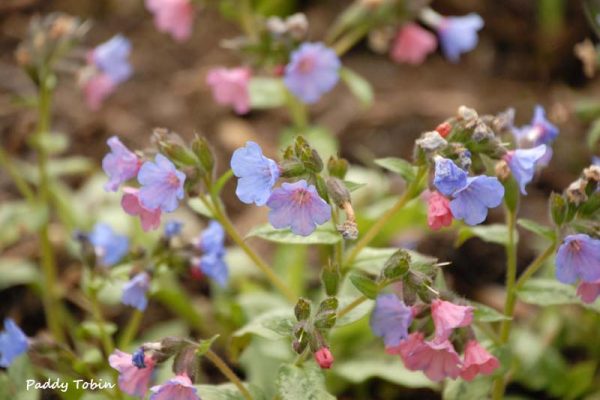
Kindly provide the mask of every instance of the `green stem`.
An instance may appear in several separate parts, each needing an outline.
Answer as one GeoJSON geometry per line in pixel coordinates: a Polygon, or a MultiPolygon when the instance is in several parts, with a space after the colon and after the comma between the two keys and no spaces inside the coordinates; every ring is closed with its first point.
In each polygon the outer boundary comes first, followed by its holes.
{"type": "Polygon", "coordinates": [[[253,400],[252,396],[245,386],[233,371],[229,367],[216,353],[209,349],[205,355],[221,372],[224,376],[228,378],[238,389],[242,395],[246,400],[253,400]]]}
{"type": "MultiPolygon", "coordinates": [[[[39,232],[41,253],[41,264],[44,282],[43,289],[43,303],[48,325],[56,341],[64,344],[65,338],[61,323],[60,307],[58,303],[55,254],[49,235],[49,223],[51,216],[48,208],[48,216],[40,228],[39,232]]],[[[38,122],[36,135],[39,178],[39,184],[38,199],[41,205],[50,208],[50,186],[47,168],[49,156],[44,145],[48,142],[47,138],[50,125],[52,92],[49,84],[50,79],[46,76],[40,83],[38,106],[38,122]]]]}
{"type": "Polygon", "coordinates": [[[100,305],[97,298],[97,293],[95,289],[91,289],[90,292],[90,298],[92,306],[93,314],[95,320],[98,325],[99,332],[101,341],[105,354],[107,357],[113,352],[114,348],[114,344],[112,338],[108,334],[105,328],[106,322],[104,319],[100,305]]]}
{"type": "Polygon", "coordinates": [[[337,318],[338,319],[339,319],[346,315],[354,309],[359,306],[367,300],[369,299],[365,296],[360,296],[353,301],[345,307],[338,311],[337,318]]]}
{"type": "Polygon", "coordinates": [[[248,246],[236,229],[224,210],[218,197],[211,193],[211,197],[215,219],[216,219],[220,222],[224,229],[234,242],[242,249],[273,285],[292,303],[296,302],[296,297],[291,289],[278,277],[264,260],[248,246]]]}
{"type": "Polygon", "coordinates": [[[129,344],[135,337],[138,331],[140,325],[143,318],[144,313],[142,311],[135,309],[125,329],[121,335],[118,340],[118,347],[121,349],[126,349],[129,344]]]}
{"type": "Polygon", "coordinates": [[[302,131],[306,129],[309,123],[308,111],[306,105],[298,100],[291,92],[286,90],[286,100],[288,111],[292,120],[294,126],[297,130],[302,131]]]}
{"type": "Polygon", "coordinates": [[[515,285],[515,292],[522,288],[525,283],[529,279],[544,265],[545,261],[553,255],[556,249],[556,242],[553,242],[546,250],[535,259],[531,263],[526,269],[519,277],[515,285]]]}
{"type": "MultiPolygon", "coordinates": [[[[503,345],[507,343],[509,338],[512,325],[512,317],[514,313],[514,309],[516,302],[516,292],[515,288],[517,269],[517,250],[515,240],[516,212],[506,209],[506,223],[508,231],[508,237],[506,245],[507,268],[506,277],[506,297],[504,309],[504,313],[509,319],[503,320],[500,327],[499,344],[503,345]]],[[[495,400],[500,400],[504,397],[505,385],[505,376],[499,376],[494,381],[492,392],[492,398],[495,400]]]]}
{"type": "Polygon", "coordinates": [[[422,166],[419,170],[415,179],[406,189],[395,204],[380,217],[360,239],[352,249],[350,253],[346,258],[343,264],[342,273],[346,272],[351,266],[359,254],[377,235],[393,217],[398,212],[411,200],[415,197],[421,185],[421,182],[426,173],[427,169],[422,166]]]}
{"type": "Polygon", "coordinates": [[[338,56],[342,56],[344,54],[349,50],[357,43],[366,36],[371,28],[369,24],[364,24],[357,27],[353,30],[344,35],[333,44],[332,47],[338,56]]]}

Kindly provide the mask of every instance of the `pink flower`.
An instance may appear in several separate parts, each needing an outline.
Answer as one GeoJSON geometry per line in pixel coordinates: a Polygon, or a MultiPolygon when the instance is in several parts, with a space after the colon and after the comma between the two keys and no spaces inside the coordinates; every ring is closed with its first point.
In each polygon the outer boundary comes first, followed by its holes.
{"type": "Polygon", "coordinates": [[[150,389],[153,393],[149,400],[200,400],[197,394],[197,390],[193,385],[189,377],[184,373],[171,379],[162,385],[155,386],[150,389]]]}
{"type": "Polygon", "coordinates": [[[160,208],[152,210],[145,207],[141,204],[139,197],[139,190],[135,188],[125,187],[124,190],[124,194],[121,203],[123,210],[128,214],[134,216],[139,216],[140,218],[143,230],[147,232],[158,228],[160,224],[161,214],[160,208]]]}
{"type": "Polygon", "coordinates": [[[117,86],[110,77],[106,74],[101,73],[91,77],[83,83],[83,90],[86,103],[91,110],[95,111],[99,110],[104,100],[108,97],[115,91],[117,86]]]}
{"type": "Polygon", "coordinates": [[[410,370],[414,371],[421,370],[430,379],[434,381],[440,381],[447,377],[454,379],[459,376],[461,369],[461,362],[459,357],[452,345],[448,340],[437,342],[424,341],[423,333],[417,332],[411,334],[405,341],[401,342],[397,349],[406,367],[410,370]]]}
{"type": "Polygon", "coordinates": [[[585,303],[589,304],[594,302],[599,295],[600,297],[600,280],[598,280],[593,282],[589,282],[581,281],[577,288],[577,294],[581,299],[585,303]]]}
{"type": "Polygon", "coordinates": [[[110,355],[109,360],[110,366],[119,372],[119,377],[118,381],[119,387],[122,391],[132,396],[144,397],[149,385],[156,362],[149,356],[145,356],[144,363],[147,367],[140,369],[133,364],[132,355],[121,351],[117,349],[110,355]]]}
{"type": "Polygon", "coordinates": [[[435,35],[415,23],[408,23],[399,30],[394,41],[390,54],[392,59],[398,63],[406,63],[416,65],[422,64],[428,54],[436,50],[437,44],[437,40],[435,35]]]}
{"type": "Polygon", "coordinates": [[[431,302],[431,310],[432,316],[435,326],[435,341],[443,341],[448,339],[453,329],[470,325],[473,318],[473,307],[469,306],[462,306],[438,299],[431,302]]]}
{"type": "Polygon", "coordinates": [[[489,375],[490,374],[499,367],[499,361],[484,348],[475,340],[470,340],[467,344],[465,350],[463,367],[460,375],[464,380],[469,381],[473,380],[477,374],[489,375]]]}
{"type": "Polygon", "coordinates": [[[231,105],[237,114],[246,114],[250,109],[250,100],[248,88],[249,81],[251,76],[251,71],[247,68],[240,67],[231,69],[223,68],[216,68],[209,71],[206,80],[207,84],[211,87],[214,99],[218,104],[225,105],[231,105]]]}
{"type": "Polygon", "coordinates": [[[450,201],[437,191],[432,191],[427,200],[428,202],[428,225],[432,230],[437,230],[444,226],[450,226],[453,220],[453,216],[450,207],[450,201]]]}
{"type": "Polygon", "coordinates": [[[334,358],[328,347],[322,347],[314,353],[314,356],[315,360],[319,366],[323,369],[330,369],[334,361],[334,358]]]}
{"type": "Polygon", "coordinates": [[[195,10],[190,0],[145,0],[146,7],[154,16],[154,21],[156,26],[159,31],[169,33],[176,41],[184,41],[190,37],[195,13],[195,10]]]}

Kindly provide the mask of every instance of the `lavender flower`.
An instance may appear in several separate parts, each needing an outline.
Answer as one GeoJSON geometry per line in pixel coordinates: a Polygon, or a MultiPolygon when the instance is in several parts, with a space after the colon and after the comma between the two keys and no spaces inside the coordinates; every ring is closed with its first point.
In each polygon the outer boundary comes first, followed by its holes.
{"type": "Polygon", "coordinates": [[[386,348],[398,346],[400,342],[408,337],[408,330],[413,318],[411,308],[409,307],[394,294],[382,294],[377,297],[375,307],[371,316],[370,323],[371,328],[375,335],[383,338],[386,348]]]}
{"type": "Polygon", "coordinates": [[[339,71],[341,67],[341,63],[335,52],[321,43],[303,43],[300,47],[291,54],[290,62],[286,65],[285,70],[284,82],[287,88],[296,96],[306,103],[311,104],[317,102],[322,95],[330,91],[337,83],[339,79],[339,71]]]}
{"type": "Polygon", "coordinates": [[[229,276],[228,267],[224,259],[224,253],[212,252],[214,253],[206,253],[196,261],[194,267],[199,269],[201,272],[209,277],[222,287],[226,287],[229,276]]]}
{"type": "Polygon", "coordinates": [[[224,252],[225,232],[222,226],[219,222],[215,220],[211,220],[209,223],[207,228],[202,232],[198,241],[198,246],[203,252],[208,253],[220,253],[224,252]]]}
{"type": "Polygon", "coordinates": [[[468,15],[459,17],[444,17],[439,24],[437,29],[440,39],[441,48],[446,58],[452,62],[458,62],[461,54],[471,51],[477,46],[478,40],[478,31],[484,27],[484,21],[478,14],[472,13],[468,15]]]}
{"type": "Polygon", "coordinates": [[[186,177],[184,173],[176,169],[174,164],[162,154],[156,154],[155,162],[147,161],[141,166],[137,179],[141,186],[139,193],[139,198],[142,205],[147,208],[153,210],[159,208],[165,212],[173,212],[178,206],[178,200],[183,199],[184,195],[183,185],[185,181],[186,177]]]}
{"type": "Polygon", "coordinates": [[[197,390],[193,385],[189,377],[184,373],[171,379],[162,385],[155,386],[150,389],[153,393],[150,398],[150,400],[171,400],[175,399],[180,400],[200,400],[197,394],[197,390]]]}
{"type": "Polygon", "coordinates": [[[518,183],[522,194],[526,195],[527,193],[525,189],[526,185],[532,180],[536,170],[536,165],[538,162],[546,153],[547,146],[543,144],[530,149],[519,149],[508,152],[504,157],[504,158],[512,172],[514,177],[518,183]]]}
{"type": "Polygon", "coordinates": [[[280,174],[278,166],[276,162],[264,156],[259,145],[249,140],[244,147],[236,150],[231,159],[231,167],[235,175],[239,178],[236,190],[236,194],[241,201],[247,204],[254,203],[259,206],[265,205],[280,174]]]}
{"type": "Polygon", "coordinates": [[[127,254],[129,246],[129,239],[125,236],[116,234],[109,225],[102,223],[97,223],[89,235],[89,239],[94,247],[97,256],[101,258],[102,265],[111,266],[119,262],[127,254]]]}
{"type": "Polygon", "coordinates": [[[557,138],[559,131],[557,127],[547,120],[544,109],[541,105],[536,105],[532,120],[529,125],[526,125],[520,128],[514,128],[513,131],[515,138],[519,144],[520,147],[538,146],[542,144],[549,144],[557,138]]]}
{"type": "Polygon", "coordinates": [[[450,196],[457,191],[465,187],[467,180],[467,173],[456,165],[452,160],[441,157],[436,157],[435,164],[435,173],[433,182],[437,189],[446,196],[450,196]]]}
{"type": "Polygon", "coordinates": [[[122,298],[122,303],[138,309],[138,310],[143,311],[146,309],[148,302],[146,295],[150,285],[150,276],[145,272],[141,272],[134,277],[128,282],[124,286],[122,298]]]}
{"type": "Polygon", "coordinates": [[[116,191],[120,185],[130,179],[134,178],[137,174],[140,167],[140,159],[122,143],[118,137],[114,136],[107,140],[107,143],[111,150],[111,152],[105,155],[102,161],[102,168],[109,177],[109,181],[104,186],[105,191],[116,191]]]}
{"type": "Polygon", "coordinates": [[[115,84],[122,83],[130,77],[132,73],[132,68],[128,61],[131,50],[131,44],[128,39],[121,35],[116,35],[108,41],[96,47],[92,53],[92,58],[95,65],[99,70],[109,76],[115,84]]]}
{"type": "Polygon", "coordinates": [[[454,193],[454,198],[450,203],[450,209],[454,218],[462,220],[469,225],[476,225],[484,221],[487,216],[488,208],[496,207],[500,205],[504,196],[504,188],[497,178],[482,175],[468,178],[466,186],[454,193]]]}
{"type": "Polygon", "coordinates": [[[267,202],[267,206],[271,209],[269,215],[269,220],[273,227],[278,228],[285,228],[290,227],[293,233],[303,236],[308,236],[315,230],[317,225],[323,224],[331,218],[331,209],[328,203],[323,200],[318,194],[314,186],[309,184],[304,180],[300,180],[294,183],[283,183],[281,187],[274,190],[267,202]]]}
{"type": "Polygon", "coordinates": [[[12,319],[6,318],[4,321],[4,332],[0,332],[0,367],[7,368],[9,367],[15,358],[27,352],[29,345],[28,338],[21,330],[12,319]]]}
{"type": "Polygon", "coordinates": [[[588,234],[574,234],[566,237],[556,253],[556,276],[559,281],[567,284],[571,284],[576,282],[578,278],[585,282],[594,282],[600,280],[600,239],[591,238],[588,234]]]}

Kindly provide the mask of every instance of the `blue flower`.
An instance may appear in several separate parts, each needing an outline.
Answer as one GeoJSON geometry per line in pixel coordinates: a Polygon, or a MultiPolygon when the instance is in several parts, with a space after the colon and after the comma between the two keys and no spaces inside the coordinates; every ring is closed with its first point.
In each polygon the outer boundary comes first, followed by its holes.
{"type": "Polygon", "coordinates": [[[591,238],[588,234],[574,234],[566,237],[556,253],[556,276],[559,281],[567,284],[571,284],[576,282],[578,278],[585,282],[594,282],[600,280],[600,239],[591,238]]]}
{"type": "Polygon", "coordinates": [[[111,152],[105,155],[102,161],[102,168],[109,177],[109,181],[104,186],[105,191],[116,191],[120,185],[130,179],[134,178],[137,174],[140,167],[140,159],[122,143],[118,137],[114,136],[108,139],[107,143],[111,150],[111,152]]]}
{"type": "Polygon", "coordinates": [[[224,252],[213,252],[209,253],[205,253],[197,262],[195,266],[200,269],[201,272],[211,278],[222,287],[226,287],[227,285],[229,274],[227,265],[224,259],[224,252]]]}
{"type": "Polygon", "coordinates": [[[241,201],[247,204],[255,203],[258,207],[265,205],[272,191],[273,186],[279,177],[279,169],[277,163],[271,159],[263,156],[260,146],[252,141],[248,141],[244,147],[236,150],[231,159],[231,167],[235,176],[239,178],[236,190],[236,194],[241,201]]]}
{"type": "Polygon", "coordinates": [[[442,50],[447,59],[453,62],[458,62],[461,54],[471,51],[477,46],[478,40],[478,31],[484,27],[484,21],[478,14],[472,13],[468,15],[460,17],[444,17],[441,21],[437,29],[440,39],[442,50]]]}
{"type": "Polygon", "coordinates": [[[487,216],[488,208],[496,207],[500,205],[504,196],[504,188],[497,178],[480,175],[482,176],[469,177],[465,187],[454,193],[454,198],[450,203],[450,208],[454,217],[463,221],[469,225],[476,225],[484,221],[487,216]]]}
{"type": "Polygon", "coordinates": [[[331,90],[338,83],[341,63],[335,51],[327,47],[322,43],[303,43],[299,48],[292,53],[290,61],[285,68],[284,82],[286,86],[293,94],[304,102],[310,104],[317,102],[321,96],[331,90]]]}
{"type": "Polygon", "coordinates": [[[143,206],[152,210],[159,208],[165,212],[173,212],[178,206],[179,202],[184,196],[184,191],[183,187],[186,177],[184,173],[176,169],[175,165],[171,161],[161,154],[157,154],[154,162],[148,161],[144,162],[139,171],[137,179],[141,186],[139,193],[139,199],[143,206]]]}
{"type": "Polygon", "coordinates": [[[8,368],[15,358],[27,352],[29,345],[28,338],[21,330],[12,319],[6,318],[4,321],[4,332],[0,332],[0,367],[8,368]]]}
{"type": "Polygon", "coordinates": [[[121,83],[129,78],[132,73],[132,68],[128,61],[131,50],[131,44],[128,39],[121,35],[116,35],[108,41],[98,46],[93,50],[92,55],[94,63],[98,69],[110,77],[113,82],[117,84],[121,83]]]}
{"type": "Polygon", "coordinates": [[[144,349],[140,346],[132,355],[132,363],[135,367],[139,369],[143,369],[147,367],[145,363],[145,356],[144,349]]]}
{"type": "Polygon", "coordinates": [[[272,226],[276,228],[291,228],[292,232],[298,235],[304,236],[308,236],[315,230],[317,225],[323,224],[331,218],[331,206],[319,196],[314,185],[310,185],[304,180],[300,180],[294,183],[283,183],[281,187],[274,190],[271,196],[267,202],[267,206],[271,209],[269,213],[269,220],[272,226]]]}
{"type": "Polygon", "coordinates": [[[465,186],[467,182],[467,173],[456,165],[452,160],[441,157],[437,157],[435,161],[435,174],[433,183],[440,192],[447,196],[451,195],[465,186]]]}
{"type": "Polygon", "coordinates": [[[509,151],[504,157],[514,177],[518,183],[522,194],[526,195],[527,193],[525,189],[526,185],[532,180],[536,170],[536,165],[540,159],[542,159],[546,153],[547,146],[543,144],[530,149],[518,149],[513,151],[509,151]]]}
{"type": "Polygon", "coordinates": [[[413,318],[411,308],[409,307],[394,294],[382,294],[377,297],[375,307],[371,316],[370,325],[372,330],[375,335],[383,338],[386,347],[395,347],[399,345],[401,341],[407,338],[408,334],[408,330],[413,318]]]}
{"type": "Polygon", "coordinates": [[[224,251],[225,236],[225,232],[222,226],[219,222],[215,220],[211,220],[209,223],[207,228],[201,233],[198,245],[203,252],[208,253],[220,253],[224,251]]]}
{"type": "Polygon", "coordinates": [[[558,137],[559,131],[557,127],[547,120],[544,109],[541,105],[536,105],[532,120],[529,125],[526,125],[520,128],[515,128],[513,131],[516,139],[520,147],[538,146],[542,144],[546,144],[548,145],[558,137]]]}
{"type": "Polygon", "coordinates": [[[128,282],[125,285],[123,289],[122,303],[138,309],[138,310],[143,311],[146,309],[148,302],[146,295],[150,285],[150,276],[145,272],[141,272],[134,277],[128,282]]]}
{"type": "Polygon", "coordinates": [[[119,262],[127,254],[129,246],[129,241],[127,237],[122,235],[116,234],[109,225],[102,223],[97,223],[92,231],[89,235],[89,239],[94,247],[97,256],[101,257],[103,266],[111,266],[119,262]]]}
{"type": "Polygon", "coordinates": [[[183,226],[183,223],[179,221],[175,220],[170,220],[172,221],[167,221],[164,228],[164,233],[165,237],[170,238],[171,238],[180,234],[182,230],[183,226]]]}

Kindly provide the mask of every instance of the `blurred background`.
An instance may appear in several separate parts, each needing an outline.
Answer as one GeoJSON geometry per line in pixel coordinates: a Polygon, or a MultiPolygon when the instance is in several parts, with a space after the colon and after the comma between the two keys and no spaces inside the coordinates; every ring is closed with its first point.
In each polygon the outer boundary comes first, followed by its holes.
{"type": "MultiPolygon", "coordinates": [[[[535,104],[542,104],[560,132],[552,162],[528,188],[529,195],[522,205],[521,216],[548,223],[546,200],[551,191],[561,192],[599,152],[587,144],[589,122],[578,118],[575,106],[584,100],[600,100],[600,79],[585,75],[583,65],[574,52],[575,45],[587,38],[597,41],[586,19],[582,2],[571,0],[438,0],[430,5],[444,15],[462,15],[477,11],[485,21],[478,47],[453,65],[436,52],[420,66],[398,65],[387,56],[374,53],[364,41],[343,57],[343,63],[366,78],[374,86],[375,103],[367,110],[341,85],[310,109],[314,121],[330,130],[339,142],[342,156],[357,164],[371,167],[373,158],[392,156],[410,159],[415,138],[455,113],[460,104],[475,108],[480,114],[496,113],[514,106],[517,125],[529,123],[535,104]]],[[[71,137],[70,154],[88,158],[88,177],[99,171],[107,137],[118,135],[132,148],[146,148],[153,128],[166,127],[189,139],[197,132],[209,138],[219,155],[218,171],[227,169],[231,152],[248,140],[259,142],[267,154],[277,154],[280,134],[288,123],[285,112],[255,110],[242,118],[214,102],[204,77],[212,66],[237,66],[241,59],[221,46],[221,41],[241,34],[235,27],[211,8],[198,12],[191,39],[180,44],[157,31],[141,0],[1,0],[0,5],[0,138],[5,149],[18,158],[29,159],[27,139],[35,124],[35,111],[19,107],[14,97],[32,95],[35,89],[14,61],[14,51],[25,34],[31,16],[62,11],[94,22],[85,44],[91,47],[121,32],[134,44],[131,59],[135,72],[96,113],[86,108],[74,79],[66,79],[58,87],[53,113],[53,129],[71,137]]],[[[417,243],[417,250],[454,263],[447,276],[461,294],[490,305],[499,305],[504,277],[504,249],[474,238],[458,249],[453,246],[454,238],[442,232],[423,240],[409,234],[395,239],[400,243],[417,243]]],[[[305,11],[310,22],[309,40],[317,41],[349,1],[279,1],[280,12],[305,11]]],[[[28,316],[26,330],[34,331],[44,325],[39,300],[20,287],[0,291],[0,317],[16,309],[28,316]]],[[[231,181],[224,198],[242,232],[265,219],[265,210],[243,206],[234,195],[231,181]]],[[[26,237],[16,245],[0,247],[3,255],[25,257],[36,254],[36,240],[26,237]]],[[[0,173],[0,205],[18,197],[7,174],[0,173]]],[[[519,265],[523,267],[536,256],[525,232],[519,248],[519,265]]],[[[87,178],[78,174],[66,181],[73,190],[84,185],[87,178]]],[[[383,383],[372,382],[361,388],[366,396],[373,387],[386,392],[383,383]]],[[[536,398],[558,398],[531,388],[523,391],[536,398]]],[[[438,398],[430,391],[414,391],[411,398],[438,398]]],[[[523,307],[517,312],[527,315],[534,310],[523,307]]],[[[492,214],[491,221],[501,221],[501,215],[492,214]]]]}

